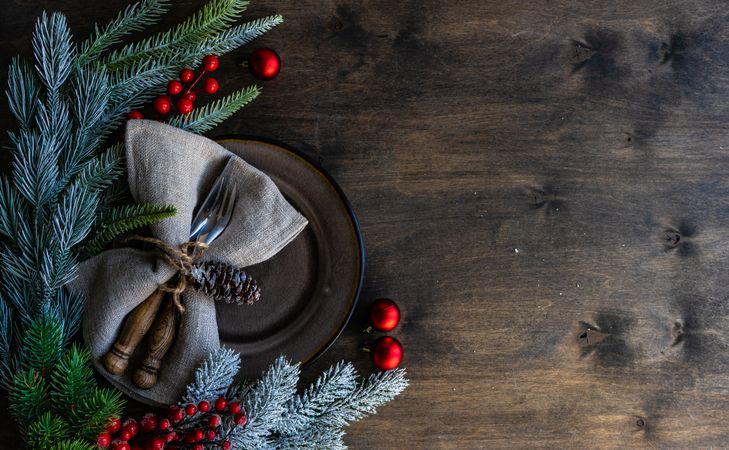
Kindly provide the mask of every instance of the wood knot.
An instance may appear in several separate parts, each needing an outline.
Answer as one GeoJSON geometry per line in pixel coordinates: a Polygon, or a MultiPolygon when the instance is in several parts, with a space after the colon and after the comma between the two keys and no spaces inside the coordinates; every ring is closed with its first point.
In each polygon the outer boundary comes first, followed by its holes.
{"type": "Polygon", "coordinates": [[[332,31],[337,32],[341,31],[344,27],[344,23],[337,17],[335,16],[334,18],[333,16],[329,23],[329,27],[332,31]]]}
{"type": "Polygon", "coordinates": [[[668,249],[677,247],[681,240],[681,235],[679,231],[672,229],[665,229],[664,231],[663,240],[664,244],[668,249]]]}
{"type": "Polygon", "coordinates": [[[576,40],[572,40],[572,47],[570,55],[570,62],[575,65],[577,65],[591,58],[596,51],[586,44],[576,40]]]}
{"type": "Polygon", "coordinates": [[[584,327],[582,330],[578,331],[577,336],[578,345],[583,348],[587,348],[592,347],[599,343],[605,340],[611,334],[603,332],[599,330],[588,327],[584,327]]]}
{"type": "Polygon", "coordinates": [[[677,227],[675,228],[671,226],[665,227],[660,233],[660,240],[666,251],[677,249],[680,256],[690,256],[696,252],[697,250],[696,244],[692,242],[691,238],[695,236],[697,232],[695,227],[686,223],[682,223],[677,227]]]}
{"type": "Polygon", "coordinates": [[[556,192],[548,188],[543,189],[534,187],[528,187],[526,190],[528,203],[531,209],[544,209],[548,215],[557,214],[561,211],[565,210],[565,202],[559,198],[556,192]]]}
{"type": "Polygon", "coordinates": [[[676,346],[684,340],[686,332],[684,325],[681,321],[676,321],[673,325],[672,333],[673,339],[671,346],[676,346]]]}
{"type": "Polygon", "coordinates": [[[635,421],[636,430],[638,431],[645,430],[647,427],[647,420],[641,417],[637,417],[635,421]]]}

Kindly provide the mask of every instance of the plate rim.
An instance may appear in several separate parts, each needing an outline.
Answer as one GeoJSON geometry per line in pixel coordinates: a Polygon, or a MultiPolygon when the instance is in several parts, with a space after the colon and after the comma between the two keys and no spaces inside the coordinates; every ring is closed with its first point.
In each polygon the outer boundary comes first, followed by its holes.
{"type": "Polygon", "coordinates": [[[272,138],[249,134],[224,134],[211,137],[212,140],[219,144],[225,141],[235,141],[261,143],[277,147],[287,151],[305,162],[322,175],[337,194],[348,214],[357,243],[359,255],[358,261],[359,267],[356,289],[354,289],[349,310],[342,322],[337,326],[335,331],[332,335],[324,344],[305,359],[300,362],[302,366],[311,363],[320,357],[335,343],[351,320],[359,300],[364,283],[365,265],[365,253],[363,240],[358,219],[350,201],[341,187],[327,170],[322,167],[320,163],[300,150],[290,145],[272,138]]]}

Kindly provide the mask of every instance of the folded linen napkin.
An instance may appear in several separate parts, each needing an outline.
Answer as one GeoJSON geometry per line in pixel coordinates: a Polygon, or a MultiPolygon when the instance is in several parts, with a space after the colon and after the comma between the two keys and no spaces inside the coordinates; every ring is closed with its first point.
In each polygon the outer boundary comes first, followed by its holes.
{"type": "MultiPolygon", "coordinates": [[[[237,267],[246,267],[269,259],[295,238],[306,226],[307,220],[289,204],[269,177],[209,139],[155,121],[132,120],[127,123],[125,142],[130,189],[135,201],[176,205],[177,215],[152,225],[153,236],[175,246],[188,242],[194,210],[204,199],[213,183],[226,166],[230,166],[230,178],[237,186],[237,200],[230,223],[202,257],[203,261],[221,261],[237,267]]],[[[220,347],[213,299],[191,289],[182,294],[185,309],[175,342],[163,360],[157,384],[147,391],[132,384],[131,375],[146,351],[146,343],[141,341],[124,376],[110,375],[102,366],[101,359],[114,343],[123,325],[126,315],[177,272],[154,252],[127,248],[118,248],[105,251],[81,264],[78,277],[68,287],[86,296],[86,307],[82,326],[84,338],[91,351],[95,366],[113,384],[133,398],[156,406],[165,406],[179,401],[197,366],[209,353],[220,347]]]]}

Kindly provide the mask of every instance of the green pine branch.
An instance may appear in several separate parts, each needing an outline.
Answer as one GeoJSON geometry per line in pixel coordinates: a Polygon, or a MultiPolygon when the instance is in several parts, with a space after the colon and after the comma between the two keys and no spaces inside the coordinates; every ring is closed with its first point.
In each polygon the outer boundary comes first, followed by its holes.
{"type": "Polygon", "coordinates": [[[123,409],[124,403],[121,392],[117,390],[97,388],[97,387],[77,404],[76,407],[69,412],[67,419],[71,433],[77,439],[82,439],[91,440],[104,430],[108,423],[109,417],[120,417],[123,409]]]}
{"type": "Polygon", "coordinates": [[[34,449],[47,449],[52,448],[54,444],[67,438],[69,431],[68,425],[59,417],[54,415],[49,411],[47,411],[28,427],[26,434],[26,441],[29,448],[34,449]]]}
{"type": "Polygon", "coordinates": [[[38,316],[31,324],[29,328],[22,337],[22,359],[24,366],[36,371],[45,377],[51,374],[56,364],[60,359],[63,352],[62,342],[63,338],[63,328],[61,324],[49,317],[43,316],[38,316]]]}
{"type": "Polygon", "coordinates": [[[260,89],[256,86],[250,86],[235,93],[196,109],[187,116],[178,115],[170,121],[170,124],[195,133],[202,134],[212,129],[257,97],[260,93],[260,89]]]}
{"type": "Polygon", "coordinates": [[[20,371],[15,374],[12,385],[9,391],[10,409],[11,413],[21,425],[31,423],[48,409],[48,386],[44,378],[41,373],[31,368],[31,369],[20,371]]]}
{"type": "Polygon", "coordinates": [[[143,0],[137,3],[130,5],[124,10],[119,13],[117,17],[102,28],[96,25],[94,34],[81,44],[81,49],[78,64],[82,65],[87,64],[96,60],[113,45],[120,43],[122,38],[136,31],[141,31],[146,27],[157,23],[159,17],[168,11],[169,0],[143,0]]]}
{"type": "Polygon", "coordinates": [[[137,62],[165,57],[170,57],[187,51],[201,41],[226,30],[245,10],[248,4],[248,0],[210,0],[202,9],[182,23],[170,30],[156,35],[137,43],[128,45],[119,50],[113,52],[101,61],[110,71],[120,70],[137,62]]]}
{"type": "Polygon", "coordinates": [[[173,217],[176,213],[176,207],[169,205],[162,205],[144,204],[125,205],[111,208],[99,218],[96,228],[82,249],[80,255],[82,259],[86,258],[101,251],[118,236],[127,232],[144,227],[168,217],[173,217]]]}
{"type": "Polygon", "coordinates": [[[89,351],[73,344],[66,352],[55,368],[50,380],[51,391],[50,395],[51,405],[54,412],[62,417],[66,417],[94,392],[95,384],[91,367],[91,357],[89,351]]]}

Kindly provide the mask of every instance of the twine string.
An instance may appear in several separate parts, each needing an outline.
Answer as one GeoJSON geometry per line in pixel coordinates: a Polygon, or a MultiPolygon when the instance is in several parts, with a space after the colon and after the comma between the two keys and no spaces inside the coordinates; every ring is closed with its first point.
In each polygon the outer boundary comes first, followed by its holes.
{"type": "Polygon", "coordinates": [[[188,241],[176,247],[160,239],[152,237],[146,237],[137,235],[133,235],[124,240],[124,242],[135,241],[147,243],[151,244],[155,246],[160,257],[177,270],[176,277],[176,283],[172,285],[167,282],[159,286],[158,289],[172,294],[173,301],[180,313],[184,313],[185,309],[181,302],[181,294],[187,289],[187,277],[191,275],[192,268],[194,264],[208,249],[208,245],[203,242],[197,241],[188,241]]]}

